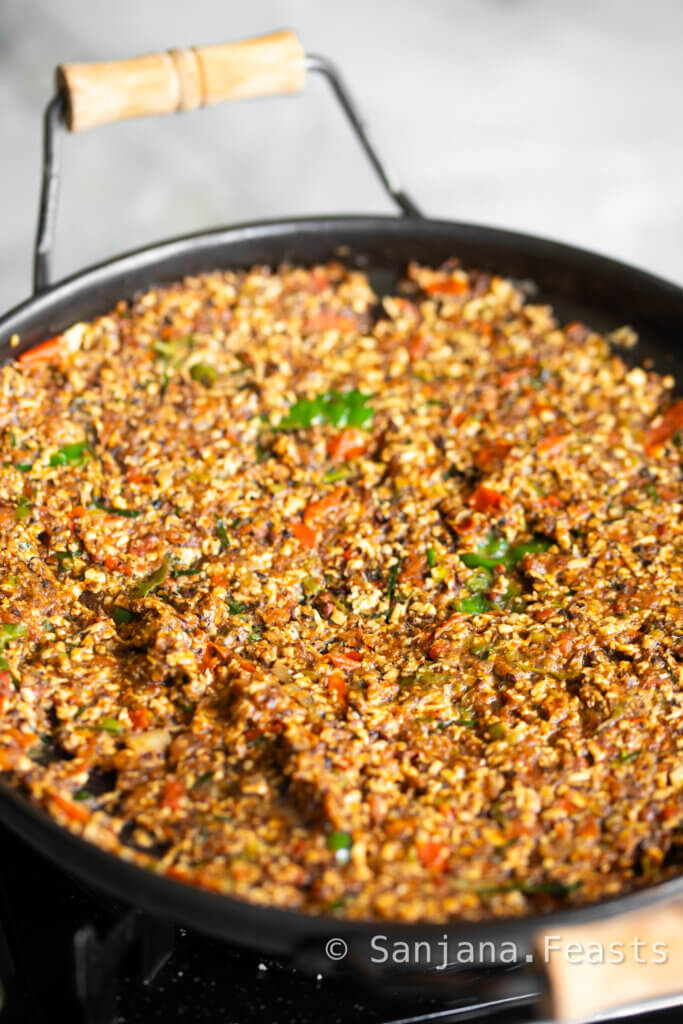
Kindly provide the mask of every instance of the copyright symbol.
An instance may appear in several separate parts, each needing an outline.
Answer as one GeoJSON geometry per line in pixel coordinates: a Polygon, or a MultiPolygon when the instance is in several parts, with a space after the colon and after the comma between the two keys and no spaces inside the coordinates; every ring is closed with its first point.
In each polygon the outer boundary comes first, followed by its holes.
{"type": "Polygon", "coordinates": [[[344,959],[348,952],[348,946],[345,940],[341,938],[331,938],[326,943],[325,948],[325,952],[328,958],[333,961],[340,961],[344,959]]]}

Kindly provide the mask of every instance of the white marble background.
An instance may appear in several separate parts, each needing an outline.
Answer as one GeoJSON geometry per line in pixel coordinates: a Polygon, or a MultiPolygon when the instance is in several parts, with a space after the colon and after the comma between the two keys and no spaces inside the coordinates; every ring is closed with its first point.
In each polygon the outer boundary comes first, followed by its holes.
{"type": "MultiPolygon", "coordinates": [[[[173,46],[231,40],[285,26],[297,29],[307,49],[331,55],[345,72],[383,149],[406,187],[429,214],[522,229],[603,251],[683,283],[683,0],[336,0],[0,0],[0,89],[3,145],[0,160],[0,310],[27,296],[38,191],[40,114],[52,90],[52,68],[60,61],[110,59],[173,46]]],[[[322,81],[314,78],[304,96],[245,101],[183,116],[124,123],[66,139],[56,269],[59,276],[125,249],[211,225],[290,214],[390,210],[322,81]]]]}

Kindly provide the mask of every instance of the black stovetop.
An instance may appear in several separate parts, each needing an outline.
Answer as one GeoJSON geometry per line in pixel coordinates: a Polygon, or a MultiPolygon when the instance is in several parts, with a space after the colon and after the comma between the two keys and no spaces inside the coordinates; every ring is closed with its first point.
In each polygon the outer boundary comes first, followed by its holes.
{"type": "MultiPolygon", "coordinates": [[[[190,932],[154,922],[102,901],[0,826],[0,978],[4,995],[0,1024],[146,1024],[182,1022],[200,1024],[346,1024],[351,1021],[375,1024],[446,1024],[476,1017],[501,1024],[526,1024],[535,1018],[528,1001],[495,1003],[482,990],[474,997],[449,1001],[429,999],[414,994],[375,993],[348,979],[308,975],[280,962],[190,932]],[[144,936],[144,943],[129,941],[136,931],[144,936]],[[120,958],[111,951],[130,947],[120,958]]],[[[638,1015],[638,1024],[673,1024],[681,1021],[681,1009],[638,1015]]]]}

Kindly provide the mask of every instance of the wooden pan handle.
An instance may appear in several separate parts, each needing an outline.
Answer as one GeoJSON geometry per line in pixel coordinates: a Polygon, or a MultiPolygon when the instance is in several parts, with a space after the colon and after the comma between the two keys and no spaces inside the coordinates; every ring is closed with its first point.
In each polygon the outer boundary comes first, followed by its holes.
{"type": "Polygon", "coordinates": [[[580,926],[558,927],[556,931],[538,936],[535,943],[535,958],[544,966],[549,983],[550,1005],[543,1008],[553,1021],[582,1021],[602,1011],[619,1006],[683,993],[683,899],[667,904],[580,926]]]}
{"type": "Polygon", "coordinates": [[[297,91],[303,88],[305,76],[305,59],[301,43],[293,32],[284,30],[264,36],[235,43],[176,50],[120,61],[83,64],[64,64],[57,67],[57,88],[66,101],[66,124],[72,132],[127,118],[187,110],[231,99],[297,91]]]}

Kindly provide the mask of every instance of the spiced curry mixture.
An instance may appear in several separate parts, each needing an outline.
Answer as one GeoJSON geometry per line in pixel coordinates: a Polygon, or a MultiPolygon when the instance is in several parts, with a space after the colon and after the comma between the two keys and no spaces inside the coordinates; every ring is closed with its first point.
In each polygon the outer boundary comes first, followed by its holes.
{"type": "Polygon", "coordinates": [[[24,353],[0,370],[0,771],[62,824],[156,872],[261,903],[345,916],[411,920],[518,914],[606,897],[680,872],[683,846],[683,548],[681,465],[683,408],[670,379],[626,363],[619,352],[635,340],[627,328],[606,337],[577,322],[564,326],[510,281],[453,264],[436,269],[412,265],[395,297],[376,298],[365,274],[339,265],[211,273],[151,291],[24,353]]]}

